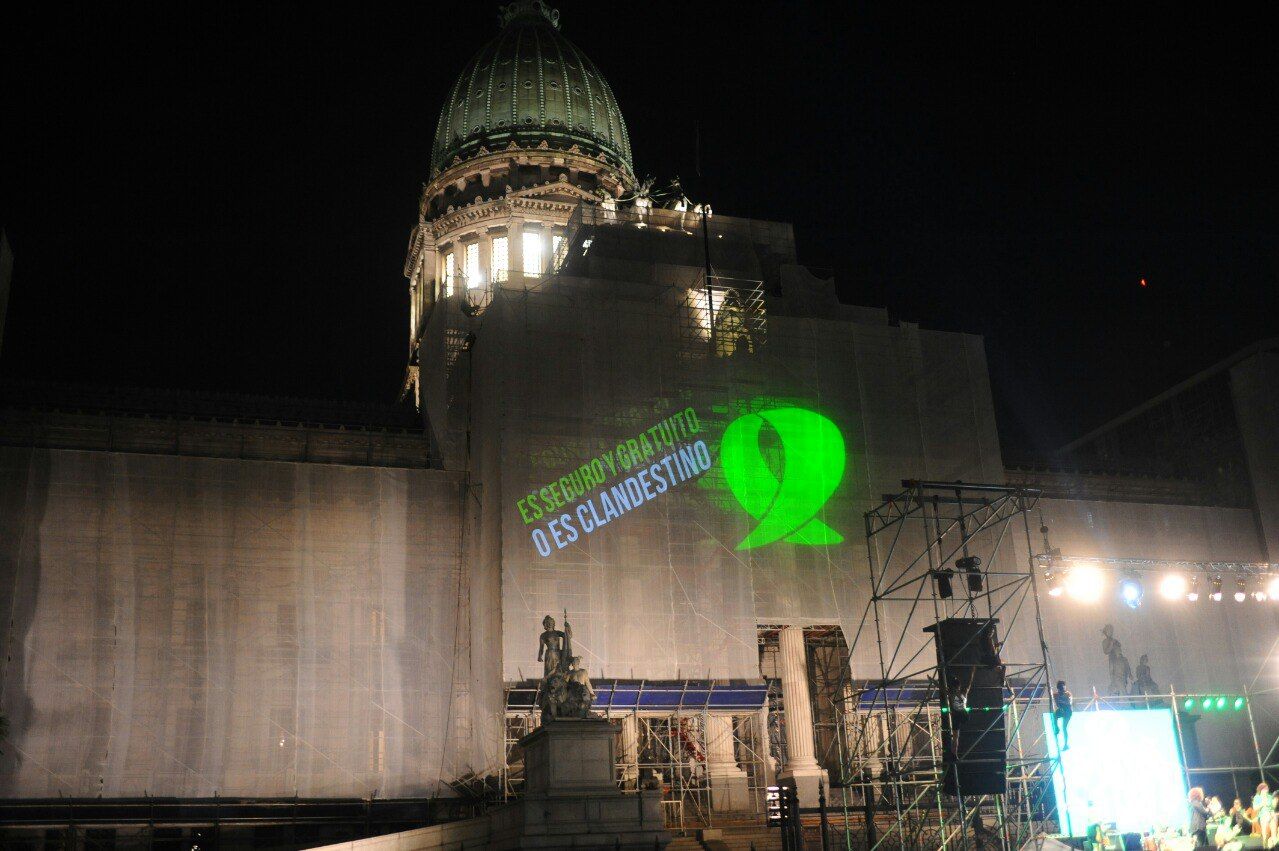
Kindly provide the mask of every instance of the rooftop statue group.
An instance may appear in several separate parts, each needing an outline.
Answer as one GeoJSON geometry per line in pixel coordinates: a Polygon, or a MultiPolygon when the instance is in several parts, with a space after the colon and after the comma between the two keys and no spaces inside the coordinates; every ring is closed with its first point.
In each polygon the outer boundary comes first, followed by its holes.
{"type": "Polygon", "coordinates": [[[565,612],[564,629],[557,631],[555,621],[549,614],[543,620],[543,631],[539,640],[538,660],[544,662],[544,672],[538,696],[542,725],[557,719],[590,717],[590,708],[595,695],[588,673],[582,666],[581,656],[572,656],[572,631],[565,612]]]}
{"type": "Polygon", "coordinates": [[[1121,643],[1115,636],[1112,624],[1106,624],[1102,631],[1102,653],[1107,657],[1110,680],[1108,694],[1141,696],[1156,694],[1159,689],[1152,677],[1147,654],[1140,655],[1135,677],[1128,659],[1123,652],[1121,643]]]}

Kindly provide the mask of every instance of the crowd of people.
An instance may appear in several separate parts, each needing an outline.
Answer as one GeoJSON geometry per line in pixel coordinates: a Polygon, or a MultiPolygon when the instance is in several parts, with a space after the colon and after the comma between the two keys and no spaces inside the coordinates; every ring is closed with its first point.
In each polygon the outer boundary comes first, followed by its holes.
{"type": "Polygon", "coordinates": [[[1271,848],[1279,839],[1279,792],[1272,793],[1267,783],[1263,782],[1258,785],[1249,805],[1245,805],[1241,798],[1235,798],[1230,808],[1226,810],[1218,796],[1206,797],[1202,787],[1193,787],[1188,794],[1191,810],[1191,829],[1198,847],[1226,848],[1233,842],[1238,842],[1242,836],[1258,835],[1263,849],[1271,848]]]}

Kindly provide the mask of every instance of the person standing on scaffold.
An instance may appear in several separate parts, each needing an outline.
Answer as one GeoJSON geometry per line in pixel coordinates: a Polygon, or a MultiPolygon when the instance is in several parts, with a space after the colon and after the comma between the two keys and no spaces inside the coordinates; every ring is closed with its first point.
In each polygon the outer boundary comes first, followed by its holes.
{"type": "Polygon", "coordinates": [[[1056,690],[1053,695],[1053,712],[1054,736],[1060,735],[1061,751],[1069,749],[1067,729],[1073,714],[1073,699],[1071,694],[1066,688],[1065,680],[1058,680],[1056,684],[1056,690]]]}

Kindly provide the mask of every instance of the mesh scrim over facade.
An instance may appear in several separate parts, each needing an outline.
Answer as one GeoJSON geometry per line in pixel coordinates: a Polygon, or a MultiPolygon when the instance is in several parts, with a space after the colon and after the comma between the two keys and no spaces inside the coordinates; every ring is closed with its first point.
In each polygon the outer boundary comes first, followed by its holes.
{"type": "Polygon", "coordinates": [[[490,766],[489,743],[459,720],[484,717],[471,698],[463,600],[468,592],[460,564],[460,477],[440,472],[59,450],[0,448],[0,495],[4,502],[0,584],[5,630],[3,706],[11,727],[0,766],[0,787],[8,797],[171,796],[416,796],[434,794],[443,781],[490,766]]]}
{"type": "MultiPolygon", "coordinates": [[[[915,329],[769,314],[750,345],[717,346],[695,295],[704,287],[700,232],[658,231],[653,218],[569,235],[577,259],[565,259],[564,270],[533,285],[497,289],[471,348],[469,468],[483,471],[483,512],[490,523],[502,580],[504,677],[511,682],[540,676],[536,639],[543,615],[568,613],[575,649],[593,676],[613,678],[759,678],[757,625],[836,623],[853,634],[865,608],[863,513],[909,469],[952,478],[989,479],[999,468],[979,340],[959,335],[922,333],[915,329]],[[665,460],[701,441],[707,464],[665,460]],[[723,442],[730,427],[740,436],[732,471],[725,468],[723,442]],[[809,462],[813,448],[838,465],[809,462]],[[917,374],[919,380],[901,383],[901,372],[917,374]]],[[[753,281],[746,298],[776,289],[776,260],[758,249],[769,223],[744,222],[735,233],[717,216],[725,240],[711,239],[714,278],[753,281]]]]}

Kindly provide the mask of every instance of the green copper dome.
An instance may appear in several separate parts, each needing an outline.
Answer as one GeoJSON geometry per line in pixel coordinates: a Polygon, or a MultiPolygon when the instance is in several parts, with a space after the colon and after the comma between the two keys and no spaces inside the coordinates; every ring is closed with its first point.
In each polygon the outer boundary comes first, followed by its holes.
{"type": "Polygon", "coordinates": [[[458,77],[442,110],[432,150],[432,169],[444,169],[455,156],[466,158],[483,146],[492,151],[513,141],[525,146],[543,141],[562,146],[577,144],[584,154],[603,155],[630,174],[633,170],[628,134],[613,93],[595,65],[559,32],[558,12],[549,9],[539,0],[512,3],[501,10],[502,28],[500,34],[477,53],[458,77]]]}

